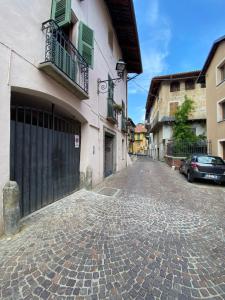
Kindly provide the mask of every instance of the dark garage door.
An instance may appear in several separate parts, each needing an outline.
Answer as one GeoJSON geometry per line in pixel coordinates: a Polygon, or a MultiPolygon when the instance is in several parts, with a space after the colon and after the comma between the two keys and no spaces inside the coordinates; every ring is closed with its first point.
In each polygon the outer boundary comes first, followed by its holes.
{"type": "Polygon", "coordinates": [[[11,147],[10,170],[10,178],[18,183],[21,194],[21,215],[25,216],[63,197],[78,189],[80,175],[79,171],[80,161],[80,123],[73,120],[66,119],[56,115],[53,113],[31,108],[12,106],[11,111],[11,147]],[[77,141],[75,144],[75,137],[77,141]]]}

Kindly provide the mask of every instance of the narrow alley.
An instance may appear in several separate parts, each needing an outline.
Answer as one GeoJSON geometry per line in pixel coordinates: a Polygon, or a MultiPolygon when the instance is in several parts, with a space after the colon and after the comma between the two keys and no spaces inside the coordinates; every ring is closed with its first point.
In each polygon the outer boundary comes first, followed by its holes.
{"type": "Polygon", "coordinates": [[[10,240],[3,237],[0,241],[0,299],[155,299],[225,299],[225,225],[223,220],[225,212],[225,187],[213,185],[188,183],[184,177],[164,164],[142,158],[123,171],[107,179],[93,191],[82,190],[40,210],[24,219],[20,233],[10,240]]]}

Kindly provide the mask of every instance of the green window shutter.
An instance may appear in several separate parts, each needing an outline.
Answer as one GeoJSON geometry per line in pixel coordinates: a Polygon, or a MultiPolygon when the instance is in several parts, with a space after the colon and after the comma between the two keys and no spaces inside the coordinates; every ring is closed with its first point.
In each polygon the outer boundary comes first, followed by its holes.
{"type": "Polygon", "coordinates": [[[93,30],[88,27],[88,26],[81,22],[80,21],[79,28],[79,37],[78,48],[80,53],[87,62],[89,66],[93,67],[94,53],[94,34],[93,30]]]}
{"type": "Polygon", "coordinates": [[[56,22],[59,26],[63,26],[69,24],[71,21],[71,0],[52,0],[52,7],[51,14],[51,18],[56,21],[56,22]]]}

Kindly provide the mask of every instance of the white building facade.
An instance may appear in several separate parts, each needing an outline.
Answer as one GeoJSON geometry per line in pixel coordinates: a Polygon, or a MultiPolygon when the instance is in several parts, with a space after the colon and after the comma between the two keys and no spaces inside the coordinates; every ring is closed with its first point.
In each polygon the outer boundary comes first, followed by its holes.
{"type": "Polygon", "coordinates": [[[141,59],[132,0],[120,1],[86,0],[30,0],[3,0],[1,4],[0,21],[1,30],[0,35],[1,80],[0,141],[0,233],[4,232],[3,205],[2,189],[9,180],[17,181],[21,192],[21,213],[22,217],[66,195],[83,186],[90,187],[99,183],[106,176],[127,166],[127,138],[125,124],[127,113],[127,73],[142,73],[141,59]],[[126,69],[120,81],[115,84],[108,80],[103,87],[97,82],[117,78],[116,64],[120,58],[126,62],[126,69]],[[117,13],[121,8],[129,17],[122,34],[118,28],[124,25],[124,16],[117,13]],[[117,113],[115,104],[123,110],[117,113]],[[128,40],[123,40],[124,33],[128,40]]]}

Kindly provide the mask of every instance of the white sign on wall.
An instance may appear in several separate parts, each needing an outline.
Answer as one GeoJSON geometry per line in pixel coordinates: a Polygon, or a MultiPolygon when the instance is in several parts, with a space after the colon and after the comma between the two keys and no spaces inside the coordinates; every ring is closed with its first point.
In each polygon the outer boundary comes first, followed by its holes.
{"type": "Polygon", "coordinates": [[[79,135],[75,135],[74,138],[75,136],[75,148],[79,148],[80,141],[79,140],[79,135]]]}

